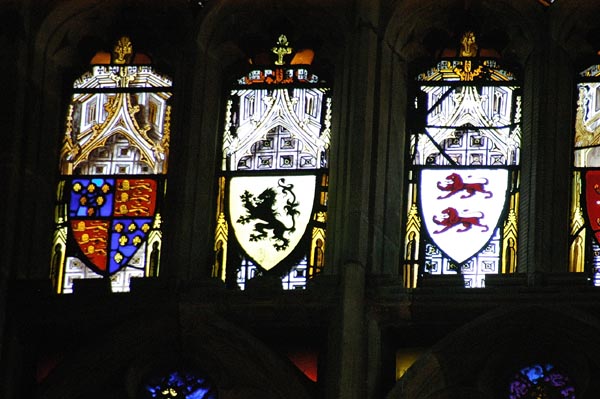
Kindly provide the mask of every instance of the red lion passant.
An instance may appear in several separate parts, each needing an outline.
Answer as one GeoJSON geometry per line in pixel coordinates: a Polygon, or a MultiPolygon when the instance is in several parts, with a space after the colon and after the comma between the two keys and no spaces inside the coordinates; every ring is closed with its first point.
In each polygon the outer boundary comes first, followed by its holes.
{"type": "Polygon", "coordinates": [[[458,229],[457,232],[464,232],[470,230],[474,226],[483,227],[482,232],[485,232],[489,230],[488,226],[481,224],[480,219],[484,217],[483,212],[479,212],[482,216],[460,216],[455,208],[450,207],[443,210],[442,213],[445,216],[439,221],[434,214],[433,219],[435,223],[444,227],[443,229],[434,231],[433,234],[438,234],[444,232],[453,227],[461,224],[463,225],[463,229],[458,229]]]}
{"type": "Polygon", "coordinates": [[[472,196],[479,192],[486,195],[486,198],[491,198],[494,194],[490,191],[485,190],[484,186],[488,184],[488,178],[483,178],[485,182],[464,182],[461,176],[455,172],[446,177],[446,179],[449,183],[444,186],[439,181],[437,184],[438,189],[449,192],[446,196],[438,196],[438,199],[444,199],[464,190],[468,193],[464,194],[460,198],[467,198],[472,196]]]}

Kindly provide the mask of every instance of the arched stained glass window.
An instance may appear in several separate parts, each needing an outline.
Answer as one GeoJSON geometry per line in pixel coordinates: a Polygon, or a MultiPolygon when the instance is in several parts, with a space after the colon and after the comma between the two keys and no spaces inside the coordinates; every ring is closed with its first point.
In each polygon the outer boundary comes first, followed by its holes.
{"type": "Polygon", "coordinates": [[[416,88],[409,116],[408,177],[406,210],[404,280],[407,287],[416,287],[418,274],[462,274],[466,287],[484,287],[485,274],[511,273],[516,269],[519,162],[521,141],[520,110],[521,103],[520,84],[513,73],[501,68],[496,59],[481,57],[474,34],[468,31],[462,38],[460,51],[452,57],[444,58],[432,69],[417,76],[415,84],[416,88]]]}
{"type": "Polygon", "coordinates": [[[128,291],[130,277],[154,276],[158,275],[161,244],[161,220],[160,211],[164,194],[169,151],[171,99],[172,82],[169,78],[159,74],[149,64],[149,58],[143,54],[135,54],[130,40],[124,36],[117,44],[113,54],[99,53],[92,59],[92,68],[74,82],[72,99],[68,108],[65,134],[60,156],[61,179],[57,191],[56,224],[51,264],[51,277],[58,293],[70,293],[75,279],[100,278],[110,279],[113,292],[128,291]]]}
{"type": "Polygon", "coordinates": [[[589,272],[595,286],[600,284],[600,138],[600,65],[595,65],[588,68],[579,74],[579,81],[577,85],[578,97],[574,135],[574,167],[572,189],[570,267],[571,272],[589,272]]]}
{"type": "Polygon", "coordinates": [[[177,370],[170,372],[165,375],[150,378],[142,387],[142,397],[149,399],[217,399],[218,397],[216,388],[205,378],[195,373],[188,371],[177,370]]]}
{"type": "Polygon", "coordinates": [[[515,374],[509,385],[509,399],[576,399],[575,389],[568,377],[551,364],[536,364],[531,366],[525,367],[515,374]]]}
{"type": "Polygon", "coordinates": [[[272,51],[275,55],[273,64],[266,66],[255,66],[234,83],[226,103],[219,185],[219,198],[216,211],[217,223],[215,242],[216,258],[212,275],[226,281],[228,286],[244,289],[247,281],[256,276],[269,274],[281,277],[283,289],[303,289],[308,280],[320,272],[324,266],[324,252],[326,244],[325,227],[326,222],[331,103],[328,84],[313,72],[310,65],[314,55],[311,49],[294,52],[282,34],[272,51]],[[292,58],[291,64],[286,65],[286,57],[292,58]]]}

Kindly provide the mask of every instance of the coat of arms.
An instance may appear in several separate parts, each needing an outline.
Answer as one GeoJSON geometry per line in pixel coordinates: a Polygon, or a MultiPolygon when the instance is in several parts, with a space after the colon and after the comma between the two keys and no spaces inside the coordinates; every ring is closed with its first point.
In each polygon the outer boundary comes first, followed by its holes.
{"type": "Polygon", "coordinates": [[[420,198],[423,221],[431,239],[440,249],[459,265],[479,252],[490,240],[502,215],[505,206],[509,172],[505,169],[455,169],[442,168],[438,169],[425,169],[421,170],[420,198]]]}
{"type": "Polygon", "coordinates": [[[585,183],[586,213],[589,225],[597,241],[600,242],[600,170],[588,170],[585,174],[585,183]]]}
{"type": "Polygon", "coordinates": [[[97,177],[72,179],[70,187],[69,212],[72,238],[76,242],[79,249],[79,257],[86,265],[102,275],[112,275],[125,267],[146,242],[153,223],[156,207],[157,182],[149,178],[130,178],[126,179],[97,177]]]}
{"type": "Polygon", "coordinates": [[[273,243],[273,247],[279,251],[287,249],[290,242],[288,235],[295,231],[296,217],[299,213],[298,208],[299,204],[296,200],[296,196],[293,190],[294,184],[285,184],[285,179],[283,177],[278,181],[277,188],[272,187],[266,188],[258,197],[246,190],[241,197],[243,205],[246,209],[246,214],[238,218],[237,223],[245,224],[254,222],[254,233],[250,235],[250,241],[256,241],[266,239],[270,239],[273,243]],[[288,197],[284,206],[285,216],[289,216],[292,223],[288,226],[279,219],[279,213],[276,208],[277,195],[278,195],[277,189],[279,188],[284,197],[288,197]]]}
{"type": "Polygon", "coordinates": [[[315,198],[315,175],[310,175],[298,176],[270,176],[236,177],[232,178],[230,184],[229,201],[231,222],[239,243],[249,256],[263,268],[269,270],[275,266],[289,255],[295,248],[303,236],[311,216],[315,198]]]}

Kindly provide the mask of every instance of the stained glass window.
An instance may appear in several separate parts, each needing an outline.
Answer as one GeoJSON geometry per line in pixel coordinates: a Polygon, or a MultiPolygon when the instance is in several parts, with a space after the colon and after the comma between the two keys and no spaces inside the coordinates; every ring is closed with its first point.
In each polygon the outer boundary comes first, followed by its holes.
{"type": "Polygon", "coordinates": [[[512,272],[516,269],[519,166],[521,138],[521,103],[520,84],[514,74],[502,68],[496,59],[481,57],[473,32],[468,32],[462,37],[460,50],[455,57],[444,58],[433,68],[417,76],[415,84],[416,88],[410,109],[407,200],[406,205],[404,280],[407,287],[416,287],[419,274],[462,274],[466,287],[484,287],[485,275],[512,272]]]}
{"type": "Polygon", "coordinates": [[[216,212],[215,261],[212,275],[225,281],[229,286],[244,289],[248,280],[261,275],[272,275],[280,278],[283,289],[303,289],[309,279],[320,273],[324,266],[324,252],[326,244],[327,195],[331,105],[329,85],[310,68],[314,53],[307,49],[294,52],[285,36],[281,35],[273,48],[274,62],[269,65],[256,65],[233,84],[226,103],[225,120],[222,145],[222,160],[219,170],[219,194],[216,212]],[[291,64],[286,64],[286,57],[291,58],[291,64]]]}
{"type": "Polygon", "coordinates": [[[550,364],[536,364],[531,366],[525,367],[516,373],[509,385],[509,399],[537,399],[541,398],[548,399],[576,399],[575,390],[568,376],[560,372],[557,368],[550,364]]]}
{"type": "Polygon", "coordinates": [[[600,65],[595,65],[580,73],[578,85],[578,98],[574,134],[574,166],[572,186],[570,272],[588,272],[593,281],[594,285],[600,285],[600,158],[600,125],[598,121],[600,117],[600,65]]]}
{"type": "Polygon", "coordinates": [[[189,371],[184,371],[176,370],[161,376],[150,378],[148,382],[144,384],[142,390],[143,394],[142,397],[149,399],[206,399],[217,399],[217,393],[216,389],[207,379],[189,371]]]}
{"type": "Polygon", "coordinates": [[[113,54],[99,53],[92,59],[92,68],[74,82],[72,98],[68,108],[64,138],[60,156],[61,178],[57,189],[56,224],[51,262],[51,277],[58,293],[71,293],[74,279],[104,278],[110,279],[113,292],[128,291],[130,278],[158,275],[162,241],[160,212],[165,189],[169,149],[172,82],[168,77],[158,74],[149,63],[149,58],[143,54],[135,54],[130,40],[124,36],[116,45],[113,54]]]}

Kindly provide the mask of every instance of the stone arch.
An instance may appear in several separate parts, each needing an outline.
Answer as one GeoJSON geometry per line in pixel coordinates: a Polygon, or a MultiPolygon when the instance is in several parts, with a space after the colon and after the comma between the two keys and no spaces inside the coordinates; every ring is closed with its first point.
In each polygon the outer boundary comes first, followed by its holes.
{"type": "Polygon", "coordinates": [[[60,3],[50,11],[40,26],[35,44],[36,53],[45,61],[50,61],[58,66],[78,70],[85,69],[93,55],[100,50],[111,51],[118,39],[124,35],[129,35],[134,45],[134,50],[145,49],[153,59],[153,64],[160,64],[165,73],[172,73],[178,66],[176,62],[185,51],[187,34],[191,27],[192,21],[191,13],[187,12],[187,3],[182,0],[170,2],[166,6],[164,2],[156,1],[145,2],[143,6],[134,1],[90,1],[85,3],[70,0],[60,3]]]}
{"type": "Polygon", "coordinates": [[[210,52],[224,66],[231,66],[239,63],[246,64],[248,59],[255,51],[271,47],[280,34],[286,34],[292,46],[298,49],[306,47],[314,48],[316,54],[315,63],[330,66],[334,65],[349,24],[344,17],[338,0],[327,2],[312,0],[307,3],[301,4],[290,0],[278,1],[264,1],[250,0],[242,2],[231,0],[225,0],[209,8],[195,40],[200,48],[210,52]],[[332,25],[339,28],[331,29],[332,25]]]}
{"type": "Polygon", "coordinates": [[[472,396],[467,397],[498,399],[505,397],[510,379],[521,367],[540,362],[551,362],[572,377],[578,397],[586,398],[598,391],[598,384],[593,377],[600,369],[600,346],[596,338],[600,330],[600,320],[589,314],[565,307],[556,308],[540,305],[504,307],[490,312],[463,326],[440,341],[422,356],[388,394],[387,398],[428,398],[458,398],[468,391],[472,396]]]}
{"type": "Polygon", "coordinates": [[[600,25],[595,17],[600,11],[600,6],[596,3],[576,0],[572,2],[556,2],[548,9],[550,40],[554,40],[569,56],[576,68],[575,74],[593,63],[597,63],[597,51],[600,50],[600,25]]]}
{"type": "Polygon", "coordinates": [[[444,41],[453,35],[459,37],[465,28],[478,30],[481,37],[501,51],[503,58],[513,58],[522,65],[533,46],[533,41],[542,33],[535,30],[543,11],[534,3],[505,0],[500,2],[486,1],[472,3],[459,0],[450,0],[441,2],[418,2],[412,1],[404,2],[395,9],[386,28],[384,39],[386,43],[405,62],[413,62],[421,58],[429,58],[431,62],[435,54],[436,43],[429,43],[434,39],[439,39],[439,45],[454,45],[444,41]],[[493,35],[503,32],[507,37],[494,41],[493,35]],[[429,35],[437,33],[437,37],[429,35]]]}
{"type": "Polygon", "coordinates": [[[173,307],[159,314],[146,313],[109,330],[86,338],[87,343],[67,355],[51,373],[40,387],[37,397],[47,399],[62,399],[88,397],[124,397],[135,399],[148,373],[184,364],[202,370],[217,389],[221,399],[256,397],[269,398],[311,398],[311,387],[309,381],[288,360],[273,352],[257,339],[210,312],[189,304],[181,304],[179,312],[173,307]]]}

